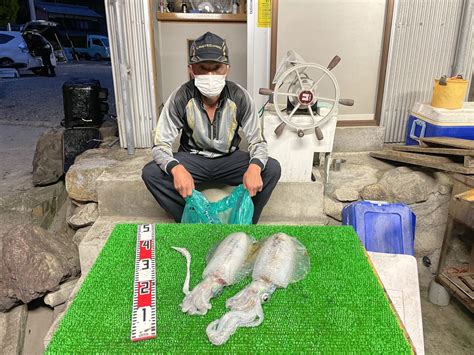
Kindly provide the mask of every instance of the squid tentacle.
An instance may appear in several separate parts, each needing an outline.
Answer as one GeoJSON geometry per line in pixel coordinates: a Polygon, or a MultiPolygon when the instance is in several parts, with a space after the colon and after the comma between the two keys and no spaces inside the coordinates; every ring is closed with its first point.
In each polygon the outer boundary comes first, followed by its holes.
{"type": "Polygon", "coordinates": [[[190,282],[190,271],[191,255],[189,251],[187,249],[179,247],[172,247],[173,249],[177,251],[186,258],[186,268],[187,266],[186,277],[183,286],[183,292],[186,296],[190,294],[189,286],[190,282]]]}
{"type": "Polygon", "coordinates": [[[184,299],[181,305],[182,311],[191,315],[202,315],[206,314],[208,310],[212,308],[212,306],[210,303],[210,299],[221,290],[223,286],[218,281],[211,278],[206,278],[193,289],[184,299]]]}
{"type": "Polygon", "coordinates": [[[222,345],[234,334],[239,327],[255,327],[259,325],[263,322],[264,318],[263,310],[260,302],[256,302],[255,307],[245,311],[231,311],[227,313],[221,318],[210,323],[206,330],[209,340],[215,345],[222,345]]]}

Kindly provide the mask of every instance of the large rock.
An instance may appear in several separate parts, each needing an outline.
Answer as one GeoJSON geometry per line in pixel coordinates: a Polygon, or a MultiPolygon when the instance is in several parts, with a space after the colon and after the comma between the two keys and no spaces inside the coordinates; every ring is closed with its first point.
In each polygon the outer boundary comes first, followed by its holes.
{"type": "Polygon", "coordinates": [[[73,215],[67,220],[70,226],[76,229],[85,227],[90,226],[95,222],[99,215],[97,203],[87,203],[76,208],[73,215]]]}
{"type": "Polygon", "coordinates": [[[383,185],[379,183],[374,183],[376,184],[369,185],[365,187],[361,190],[360,195],[364,200],[379,201],[388,201],[392,199],[393,198],[390,193],[383,185]]]}
{"type": "Polygon", "coordinates": [[[377,184],[366,187],[361,193],[364,199],[379,200],[409,204],[419,203],[428,200],[429,196],[438,190],[438,185],[436,179],[430,175],[421,171],[415,171],[407,167],[399,167],[385,172],[377,184]]]}
{"type": "MultiPolygon", "coordinates": [[[[7,272],[3,258],[0,261],[0,312],[4,312],[10,309],[16,305],[21,302],[15,297],[15,292],[12,288],[11,280],[7,272]]],[[[1,243],[1,238],[0,241],[1,243]]]]}
{"type": "Polygon", "coordinates": [[[415,254],[421,256],[430,255],[437,249],[441,248],[447,221],[450,195],[442,195],[438,193],[429,196],[429,198],[424,203],[415,204],[410,206],[415,214],[417,219],[415,242],[415,254]]]}
{"type": "Polygon", "coordinates": [[[37,142],[36,149],[33,160],[33,175],[32,179],[34,185],[45,185],[53,183],[59,180],[64,174],[64,159],[63,142],[64,128],[51,128],[42,134],[37,142]]]}
{"type": "Polygon", "coordinates": [[[324,196],[324,213],[329,216],[338,221],[342,221],[342,209],[344,208],[345,204],[334,200],[327,196],[324,196]]]}
{"type": "Polygon", "coordinates": [[[352,189],[358,191],[362,190],[365,186],[373,184],[377,182],[378,180],[377,174],[378,170],[368,166],[361,165],[349,163],[342,163],[339,171],[330,171],[329,182],[332,186],[337,187],[343,187],[352,189]]]}
{"type": "Polygon", "coordinates": [[[31,213],[35,217],[38,213],[38,207],[45,211],[49,211],[54,215],[59,208],[64,202],[67,196],[63,180],[51,185],[33,188],[21,193],[4,197],[0,196],[0,206],[4,209],[14,211],[31,213]]]}
{"type": "Polygon", "coordinates": [[[76,162],[69,170],[66,175],[66,188],[70,198],[75,200],[88,202],[91,201],[97,202],[98,200],[96,185],[96,181],[101,174],[107,169],[118,163],[118,160],[104,158],[99,156],[91,159],[82,159],[76,160],[76,162]]]}
{"type": "Polygon", "coordinates": [[[44,303],[52,307],[56,307],[57,306],[65,303],[74,288],[76,284],[78,279],[74,279],[76,280],[71,280],[64,283],[59,286],[59,290],[49,293],[44,297],[44,303]]]}
{"type": "Polygon", "coordinates": [[[73,237],[73,241],[78,247],[80,244],[87,234],[91,227],[89,225],[88,227],[82,228],[77,230],[73,237]]]}
{"type": "Polygon", "coordinates": [[[348,202],[357,201],[359,198],[359,193],[357,190],[350,188],[344,187],[340,187],[342,188],[338,188],[334,191],[334,195],[337,200],[341,202],[348,202]]]}
{"type": "Polygon", "coordinates": [[[4,270],[0,287],[0,311],[5,311],[11,308],[11,303],[20,301],[27,303],[42,296],[46,293],[57,289],[58,285],[69,278],[77,277],[80,273],[78,249],[71,240],[60,235],[51,233],[37,226],[21,225],[14,228],[3,237],[2,258],[4,270]]]}

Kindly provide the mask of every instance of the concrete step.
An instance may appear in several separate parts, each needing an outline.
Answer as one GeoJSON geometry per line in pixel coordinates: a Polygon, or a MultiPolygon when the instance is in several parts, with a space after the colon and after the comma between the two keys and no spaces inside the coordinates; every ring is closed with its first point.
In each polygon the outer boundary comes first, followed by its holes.
{"type": "MultiPolygon", "coordinates": [[[[151,218],[156,222],[167,223],[173,221],[170,217],[158,204],[145,186],[141,178],[141,169],[148,161],[147,157],[139,157],[127,160],[105,171],[97,180],[97,190],[100,216],[119,216],[151,218]]],[[[302,183],[279,183],[273,193],[261,216],[260,223],[293,224],[325,224],[326,220],[323,210],[323,185],[321,181],[302,183]]],[[[206,196],[209,200],[214,201],[221,199],[231,191],[233,187],[213,184],[198,187],[206,196]]]]}
{"type": "Polygon", "coordinates": [[[0,312],[0,349],[2,354],[22,354],[23,348],[28,311],[26,303],[13,308],[9,311],[4,313],[0,312]]]}

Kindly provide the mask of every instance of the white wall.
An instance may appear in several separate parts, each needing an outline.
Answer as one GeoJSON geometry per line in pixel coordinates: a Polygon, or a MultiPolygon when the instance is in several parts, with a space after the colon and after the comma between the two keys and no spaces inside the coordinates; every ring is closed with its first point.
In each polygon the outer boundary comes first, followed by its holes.
{"type": "Polygon", "coordinates": [[[334,55],[339,55],[342,59],[334,71],[340,87],[342,97],[352,98],[356,101],[353,107],[339,106],[339,119],[372,119],[375,112],[377,85],[381,55],[385,8],[386,0],[279,0],[277,58],[277,64],[288,50],[292,49],[301,54],[306,61],[327,65],[334,55]]]}
{"type": "Polygon", "coordinates": [[[158,21],[157,54],[160,68],[159,85],[159,92],[160,100],[166,100],[173,90],[184,83],[189,80],[187,69],[188,52],[187,47],[187,40],[196,38],[208,31],[215,33],[226,40],[229,50],[229,57],[231,65],[231,70],[228,78],[246,87],[247,65],[247,34],[246,23],[210,23],[176,22],[164,22],[158,21]]]}

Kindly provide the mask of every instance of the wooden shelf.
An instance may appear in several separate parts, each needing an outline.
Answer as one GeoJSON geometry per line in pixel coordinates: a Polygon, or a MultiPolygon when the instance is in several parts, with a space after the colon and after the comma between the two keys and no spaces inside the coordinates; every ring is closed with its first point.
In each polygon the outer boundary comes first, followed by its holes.
{"type": "Polygon", "coordinates": [[[157,12],[156,16],[158,21],[177,21],[200,22],[247,22],[247,14],[231,14],[203,13],[165,13],[157,12]]]}

